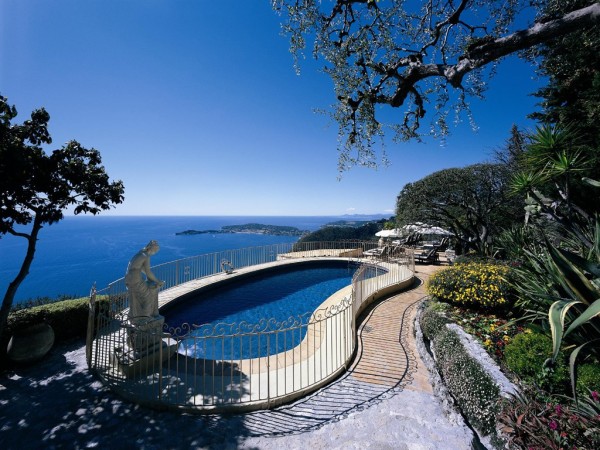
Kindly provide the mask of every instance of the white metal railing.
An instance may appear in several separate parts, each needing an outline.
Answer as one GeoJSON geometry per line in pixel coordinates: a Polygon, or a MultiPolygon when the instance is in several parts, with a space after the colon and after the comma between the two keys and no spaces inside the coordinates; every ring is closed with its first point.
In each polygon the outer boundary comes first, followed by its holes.
{"type": "Polygon", "coordinates": [[[197,278],[210,276],[221,271],[220,261],[225,258],[237,268],[292,258],[343,257],[360,264],[352,279],[352,284],[318,309],[283,321],[264,319],[255,324],[184,325],[175,329],[165,326],[161,332],[140,332],[127,319],[128,298],[122,279],[112,284],[106,289],[92,294],[90,301],[90,328],[87,348],[88,364],[112,389],[135,402],[151,406],[176,408],[199,412],[214,412],[219,410],[264,408],[292,400],[322,386],[345,370],[356,349],[356,317],[380,293],[394,288],[413,278],[414,264],[411,253],[390,255],[383,259],[362,259],[363,252],[377,245],[369,242],[327,242],[283,245],[228,251],[188,258],[151,268],[156,276],[167,281],[165,288],[197,278]],[[135,333],[137,350],[133,348],[132,338],[135,333]],[[142,351],[145,347],[156,349],[150,353],[142,351]],[[104,293],[108,298],[98,302],[104,293]]]}
{"type": "MultiPolygon", "coordinates": [[[[306,242],[302,243],[285,243],[231,250],[227,250],[185,258],[153,266],[152,270],[157,278],[165,282],[160,291],[162,291],[189,281],[214,275],[222,272],[221,261],[227,260],[236,268],[244,268],[287,258],[303,257],[332,256],[358,257],[364,252],[376,248],[378,243],[369,241],[352,241],[306,242]]],[[[121,278],[111,283],[98,294],[117,295],[126,291],[125,280],[121,278]]]]}

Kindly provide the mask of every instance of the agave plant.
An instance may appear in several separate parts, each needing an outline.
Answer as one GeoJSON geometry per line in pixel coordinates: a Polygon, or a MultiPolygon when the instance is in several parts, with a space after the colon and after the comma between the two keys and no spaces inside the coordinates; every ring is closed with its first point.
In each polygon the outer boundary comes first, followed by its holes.
{"type": "Polygon", "coordinates": [[[573,394],[576,399],[576,366],[577,358],[583,350],[589,347],[596,357],[600,356],[600,352],[597,345],[600,341],[600,324],[594,319],[600,315],[600,220],[596,216],[595,225],[595,235],[594,244],[587,258],[572,252],[555,247],[548,242],[547,246],[552,263],[562,276],[560,280],[564,291],[568,293],[569,298],[556,301],[550,307],[548,316],[553,342],[553,352],[551,361],[555,361],[559,353],[561,346],[567,337],[578,334],[573,340],[577,343],[569,358],[573,394]]]}
{"type": "Polygon", "coordinates": [[[597,317],[600,313],[600,223],[597,215],[593,216],[572,201],[571,188],[576,183],[600,188],[600,182],[587,178],[581,178],[589,166],[573,128],[547,125],[537,128],[535,135],[530,136],[530,144],[523,160],[523,172],[513,177],[512,192],[526,195],[525,208],[532,231],[526,234],[512,233],[514,244],[521,244],[517,251],[523,264],[515,273],[516,286],[522,297],[517,304],[529,312],[527,318],[539,320],[543,313],[548,319],[553,341],[553,353],[548,362],[555,363],[562,345],[566,345],[572,349],[570,356],[571,379],[575,396],[576,361],[585,349],[600,362],[600,352],[597,344],[600,340],[600,324],[597,317]],[[524,236],[532,237],[532,242],[525,242],[524,236]]]}

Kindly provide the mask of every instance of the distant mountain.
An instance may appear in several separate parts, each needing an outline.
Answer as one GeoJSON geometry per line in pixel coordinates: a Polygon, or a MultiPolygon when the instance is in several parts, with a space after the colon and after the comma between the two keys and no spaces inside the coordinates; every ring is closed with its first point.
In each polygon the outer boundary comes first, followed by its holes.
{"type": "Polygon", "coordinates": [[[387,219],[386,218],[375,221],[349,221],[355,225],[341,225],[340,222],[349,222],[343,221],[331,222],[335,225],[327,225],[318,230],[306,235],[301,238],[299,242],[321,242],[347,240],[377,240],[375,234],[382,229],[387,219]]]}
{"type": "Polygon", "coordinates": [[[247,223],[249,224],[237,225],[230,225],[224,226],[219,230],[188,230],[176,233],[176,235],[186,235],[209,234],[241,233],[265,234],[269,235],[286,236],[302,236],[308,233],[308,231],[302,231],[295,227],[289,226],[268,225],[255,223],[247,223]]]}
{"type": "Polygon", "coordinates": [[[364,220],[340,220],[336,221],[330,222],[322,226],[321,228],[330,227],[341,227],[358,228],[374,221],[364,220]]]}
{"type": "Polygon", "coordinates": [[[387,214],[347,214],[345,215],[339,216],[347,220],[356,219],[356,220],[369,221],[374,220],[389,219],[391,215],[387,214]]]}

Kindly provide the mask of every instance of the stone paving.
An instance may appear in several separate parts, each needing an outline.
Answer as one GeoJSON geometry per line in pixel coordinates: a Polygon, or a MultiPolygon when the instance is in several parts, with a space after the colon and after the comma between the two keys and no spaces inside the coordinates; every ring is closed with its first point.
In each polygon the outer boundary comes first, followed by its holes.
{"type": "MultiPolygon", "coordinates": [[[[295,449],[299,448],[332,449],[471,449],[472,433],[456,416],[445,412],[442,401],[435,396],[427,370],[417,350],[413,330],[413,321],[417,305],[424,294],[424,284],[416,283],[413,288],[379,302],[364,313],[359,332],[359,349],[354,364],[342,377],[317,392],[294,403],[271,410],[239,415],[196,416],[146,409],[120,399],[86,371],[84,346],[81,342],[55,348],[40,365],[20,368],[0,375],[0,449],[104,448],[176,449],[181,448],[216,449],[295,449]]],[[[424,281],[437,266],[417,266],[417,276],[424,281]]]]}

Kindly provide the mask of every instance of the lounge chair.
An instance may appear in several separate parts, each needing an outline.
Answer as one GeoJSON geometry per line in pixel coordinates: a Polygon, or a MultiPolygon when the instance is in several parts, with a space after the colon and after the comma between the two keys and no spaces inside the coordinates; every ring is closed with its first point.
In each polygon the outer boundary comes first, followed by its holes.
{"type": "Polygon", "coordinates": [[[437,253],[437,249],[435,247],[427,251],[414,255],[415,263],[431,264],[435,264],[439,261],[439,257],[437,253]]]}
{"type": "Polygon", "coordinates": [[[449,244],[449,239],[448,237],[444,237],[441,241],[437,251],[440,252],[442,252],[446,250],[449,244]]]}
{"type": "Polygon", "coordinates": [[[377,247],[363,252],[363,255],[369,257],[378,257],[384,251],[384,247],[377,247]]]}

